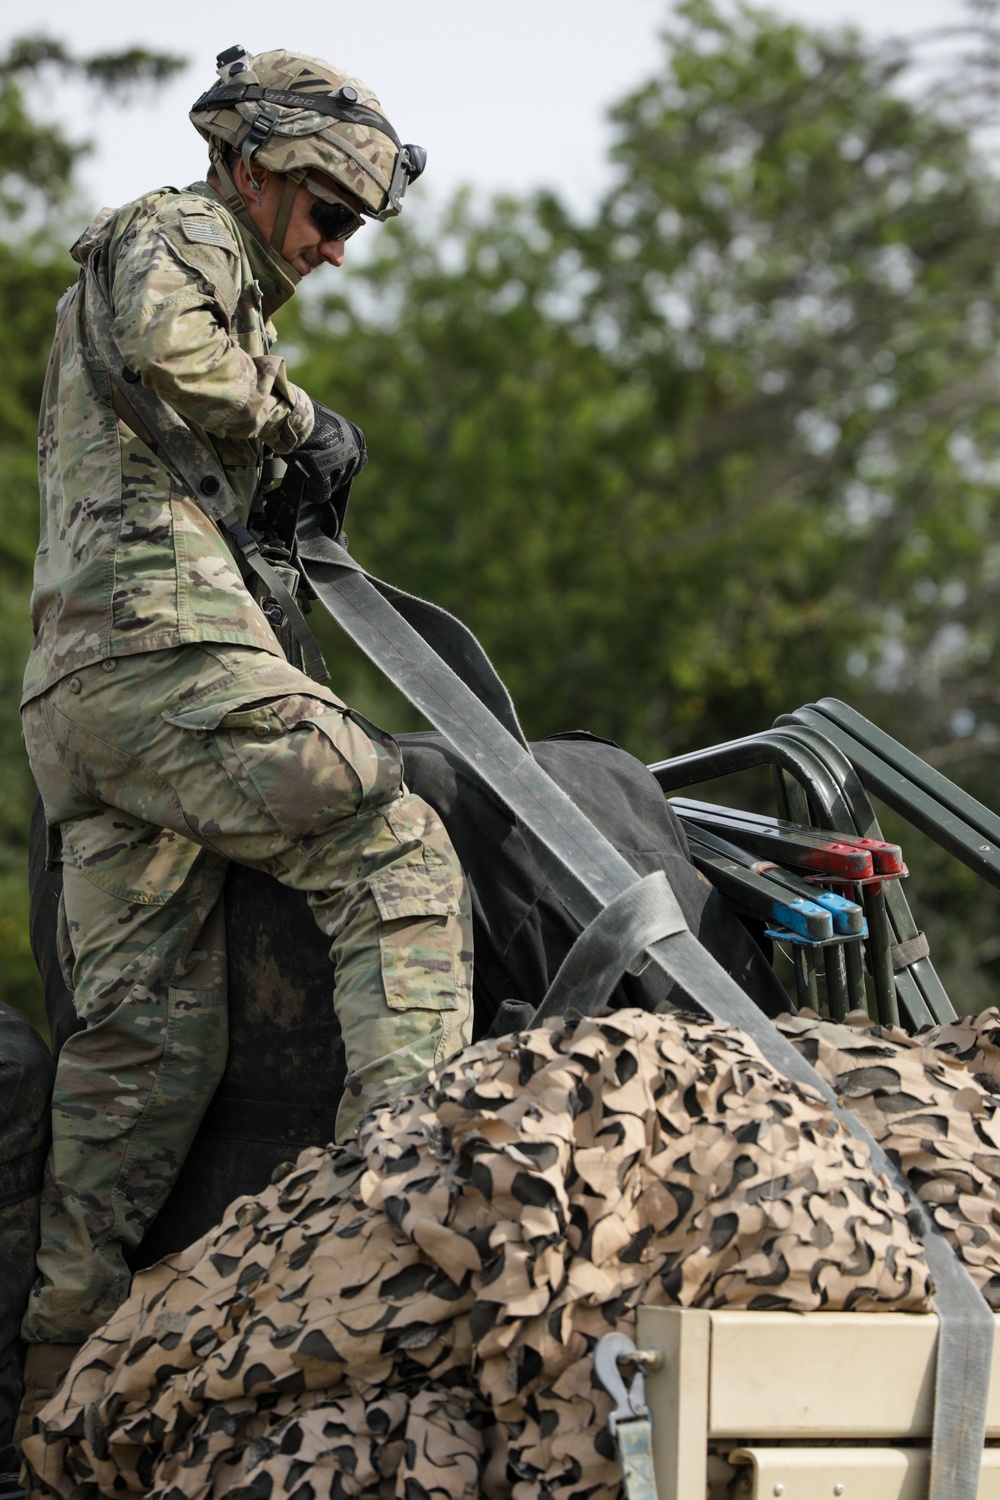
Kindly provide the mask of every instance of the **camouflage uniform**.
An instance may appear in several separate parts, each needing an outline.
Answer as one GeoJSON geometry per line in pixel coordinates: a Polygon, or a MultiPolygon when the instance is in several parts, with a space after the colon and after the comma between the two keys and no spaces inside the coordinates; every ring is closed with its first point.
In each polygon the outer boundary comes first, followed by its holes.
{"type": "MultiPolygon", "coordinates": [[[[248,593],[223,537],[157,454],[114,415],[109,376],[92,354],[78,286],[62,299],[42,407],[40,438],[42,524],[32,605],[36,637],[24,684],[24,735],[49,822],[61,829],[65,883],[62,946],[78,1012],[88,1022],[60,1055],[54,1103],[54,1139],[44,1195],[40,1275],[23,1328],[29,1341],[82,1339],[109,1316],[129,1286],[123,1251],[137,1244],[167,1195],[221,1074],[226,1054],[225,951],[219,897],[229,859],[256,866],[307,894],[336,966],[335,1000],[352,1077],[337,1123],[342,1138],[372,1104],[418,1087],[429,1067],[468,1041],[471,1018],[471,928],[465,880],[437,815],[403,788],[397,746],[285,660],[264,615],[248,593]]],[[[81,263],[96,252],[122,358],[201,435],[224,466],[247,514],[266,447],[282,453],[298,446],[311,430],[312,405],[271,352],[270,312],[291,293],[270,255],[239,226],[210,186],[155,192],[94,226],[74,250],[81,263]]]]}

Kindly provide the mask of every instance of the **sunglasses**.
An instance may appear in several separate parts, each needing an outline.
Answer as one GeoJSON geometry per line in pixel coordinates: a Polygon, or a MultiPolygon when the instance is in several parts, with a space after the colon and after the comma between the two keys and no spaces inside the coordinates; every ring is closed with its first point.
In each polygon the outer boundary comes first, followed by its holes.
{"type": "Polygon", "coordinates": [[[334,193],[330,186],[306,175],[304,185],[316,200],[310,208],[310,216],[317,225],[325,240],[345,240],[362,228],[365,220],[334,193]]]}

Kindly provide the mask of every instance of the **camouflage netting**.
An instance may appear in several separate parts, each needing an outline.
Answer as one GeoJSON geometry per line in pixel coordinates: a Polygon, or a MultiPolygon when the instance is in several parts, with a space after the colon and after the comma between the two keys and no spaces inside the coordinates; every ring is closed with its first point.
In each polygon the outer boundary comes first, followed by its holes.
{"type": "Polygon", "coordinates": [[[780,1024],[786,1034],[901,1167],[908,1182],[932,1214],[939,1229],[959,1253],[972,1278],[992,1308],[1000,1310],[1000,1116],[1000,1011],[995,1009],[908,1037],[902,1030],[840,1026],[808,1017],[784,1018],[780,1024]]]}
{"type": "MultiPolygon", "coordinates": [[[[79,1498],[129,1491],[167,1497],[269,1500],[272,1495],[397,1497],[401,1500],[617,1496],[620,1474],[604,1428],[611,1402],[594,1383],[590,1353],[611,1326],[630,1331],[640,1301],[708,1307],[926,1310],[929,1278],[900,1199],[814,1095],[778,1076],[750,1042],[724,1027],[683,1016],[629,1012],[528,1032],[466,1050],[418,1096],[370,1117],[355,1146],[307,1151],[275,1187],[234,1204],[221,1225],[191,1248],[137,1277],[131,1299],[82,1351],[26,1449],[40,1494],[79,1498]]],[[[960,1062],[907,1040],[789,1018],[785,1028],[921,1176],[921,1190],[963,1243],[974,1273],[992,1290],[993,1267],[975,1230],[995,1213],[1000,1147],[993,1100],[960,1062]],[[957,1120],[956,1152],[944,1151],[957,1120]]],[[[980,1061],[988,1036],[981,1018],[933,1039],[980,1061]]]]}

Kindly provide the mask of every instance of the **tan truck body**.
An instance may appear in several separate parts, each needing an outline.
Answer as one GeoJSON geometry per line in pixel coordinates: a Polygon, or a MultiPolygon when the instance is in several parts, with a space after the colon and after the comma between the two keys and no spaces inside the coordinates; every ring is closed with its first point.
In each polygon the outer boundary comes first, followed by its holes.
{"type": "MultiPolygon", "coordinates": [[[[653,1424],[653,1448],[658,1500],[864,1500],[927,1500],[937,1334],[937,1315],[846,1313],[776,1313],[643,1307],[639,1309],[637,1342],[642,1350],[656,1350],[662,1360],[646,1377],[646,1397],[653,1424]]],[[[995,1347],[979,1500],[1000,1500],[1000,1350],[995,1347]]]]}

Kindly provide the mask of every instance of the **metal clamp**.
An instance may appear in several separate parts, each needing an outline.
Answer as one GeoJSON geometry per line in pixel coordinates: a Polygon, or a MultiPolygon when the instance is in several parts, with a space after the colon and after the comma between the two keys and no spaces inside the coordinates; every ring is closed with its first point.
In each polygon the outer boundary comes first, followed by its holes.
{"type": "Polygon", "coordinates": [[[608,1428],[618,1444],[626,1500],[657,1500],[652,1450],[652,1432],[648,1409],[645,1402],[644,1374],[662,1364],[662,1357],[656,1350],[638,1350],[632,1340],[624,1333],[612,1332],[599,1339],[594,1356],[594,1368],[598,1379],[616,1403],[608,1421],[608,1428]],[[635,1374],[627,1386],[619,1367],[622,1362],[635,1366],[635,1374]]]}
{"type": "Polygon", "coordinates": [[[612,1332],[605,1335],[598,1341],[594,1356],[595,1374],[616,1404],[608,1420],[609,1431],[617,1438],[619,1422],[649,1417],[645,1402],[644,1375],[646,1370],[655,1368],[662,1358],[656,1351],[639,1351],[632,1339],[620,1332],[612,1332]],[[626,1361],[636,1367],[636,1373],[628,1387],[618,1366],[626,1361]]]}

